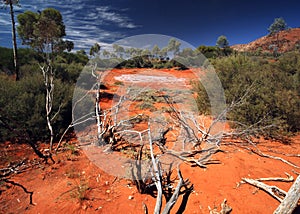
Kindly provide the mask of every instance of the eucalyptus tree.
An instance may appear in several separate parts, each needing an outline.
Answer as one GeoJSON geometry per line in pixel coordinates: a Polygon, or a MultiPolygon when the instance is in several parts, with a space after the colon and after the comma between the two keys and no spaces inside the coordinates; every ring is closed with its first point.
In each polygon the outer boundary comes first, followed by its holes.
{"type": "Polygon", "coordinates": [[[18,33],[24,45],[28,45],[32,48],[40,52],[45,54],[54,56],[58,53],[67,49],[69,52],[72,48],[73,44],[72,42],[63,40],[66,35],[65,31],[65,27],[61,13],[57,10],[53,8],[48,8],[38,13],[30,11],[26,11],[18,15],[19,26],[17,27],[18,33]]]}
{"type": "Polygon", "coordinates": [[[151,51],[148,49],[144,49],[141,53],[141,55],[148,58],[148,60],[151,56],[151,51]]]}
{"type": "Polygon", "coordinates": [[[158,45],[155,45],[152,50],[152,54],[157,58],[160,52],[160,47],[159,49],[158,45]]]}
{"type": "Polygon", "coordinates": [[[272,35],[276,35],[276,44],[273,44],[271,46],[273,45],[273,48],[272,46],[274,56],[277,57],[278,53],[278,49],[280,45],[279,42],[279,32],[287,29],[287,24],[283,18],[281,17],[279,18],[275,18],[273,23],[269,26],[268,30],[271,36],[272,35]]]}
{"type": "Polygon", "coordinates": [[[119,56],[121,58],[123,58],[123,54],[125,53],[125,49],[121,46],[116,44],[112,44],[114,45],[112,46],[114,51],[118,57],[119,56]]]}
{"type": "Polygon", "coordinates": [[[100,52],[101,46],[97,43],[95,43],[90,49],[90,53],[89,51],[90,56],[94,56],[100,52]]]}
{"type": "Polygon", "coordinates": [[[169,48],[165,47],[161,49],[159,53],[160,57],[165,58],[168,56],[168,49],[169,48]]]}
{"type": "Polygon", "coordinates": [[[216,44],[216,46],[220,48],[224,48],[229,47],[229,43],[227,37],[223,35],[222,35],[218,37],[216,44]]]}
{"type": "Polygon", "coordinates": [[[74,46],[73,42],[69,41],[63,40],[63,37],[66,36],[65,27],[61,13],[57,10],[53,8],[47,8],[39,13],[35,13],[31,11],[26,11],[23,13],[18,15],[18,19],[19,25],[17,28],[19,35],[22,40],[23,44],[28,45],[40,53],[44,60],[42,64],[38,64],[41,70],[44,78],[44,85],[46,90],[45,101],[45,107],[47,124],[50,134],[50,153],[51,153],[53,141],[55,135],[52,123],[55,118],[58,115],[61,105],[55,113],[53,109],[54,93],[54,86],[55,70],[53,65],[55,57],[61,52],[65,50],[70,51],[74,46]]]}
{"type": "Polygon", "coordinates": [[[178,53],[180,49],[181,43],[177,40],[173,38],[171,39],[170,39],[167,48],[168,46],[168,51],[174,52],[173,53],[175,57],[178,53]]]}
{"type": "Polygon", "coordinates": [[[274,34],[287,29],[287,24],[283,18],[281,17],[279,18],[275,18],[273,23],[269,26],[268,30],[270,34],[274,34]]]}

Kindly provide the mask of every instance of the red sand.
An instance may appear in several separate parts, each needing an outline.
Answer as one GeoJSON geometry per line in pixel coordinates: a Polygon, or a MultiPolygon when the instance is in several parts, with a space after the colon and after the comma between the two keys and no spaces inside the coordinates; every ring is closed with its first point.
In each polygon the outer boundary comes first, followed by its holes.
{"type": "MultiPolygon", "coordinates": [[[[29,205],[29,196],[19,187],[9,185],[6,187],[1,185],[0,204],[0,213],[118,213],[143,213],[143,202],[148,206],[149,213],[153,212],[156,199],[149,195],[140,195],[131,181],[115,177],[107,174],[93,164],[86,156],[83,151],[79,150],[79,155],[73,155],[70,150],[54,156],[57,164],[40,164],[28,169],[23,173],[15,175],[10,179],[25,186],[29,191],[33,191],[33,201],[36,205],[29,205]]],[[[184,213],[209,213],[208,206],[212,207],[217,206],[220,211],[220,203],[226,198],[234,213],[272,213],[280,203],[263,191],[247,184],[238,185],[242,178],[285,177],[286,172],[296,177],[295,171],[299,172],[300,170],[292,167],[280,161],[261,157],[241,148],[225,145],[220,148],[226,152],[214,154],[214,159],[220,160],[221,164],[208,165],[208,169],[203,169],[182,163],[180,167],[184,178],[189,178],[195,189],[190,196],[184,213]]],[[[268,151],[271,149],[276,152],[290,154],[300,154],[300,136],[298,135],[289,146],[274,142],[261,140],[259,147],[263,152],[282,157],[300,166],[299,157],[288,157],[268,151]]],[[[1,168],[5,167],[9,161],[19,160],[27,156],[31,161],[35,158],[30,148],[25,145],[15,145],[3,142],[1,152],[1,168]]],[[[134,69],[128,70],[114,70],[105,79],[113,82],[106,83],[111,91],[116,90],[112,76],[134,73],[134,69]]],[[[190,71],[176,71],[162,70],[174,76],[184,78],[190,78],[194,76],[190,71]]],[[[273,184],[287,191],[292,183],[274,182],[267,182],[273,184]]],[[[182,199],[180,195],[178,202],[170,213],[176,213],[182,199]]],[[[71,143],[75,145],[77,143],[75,139],[71,143]]]]}

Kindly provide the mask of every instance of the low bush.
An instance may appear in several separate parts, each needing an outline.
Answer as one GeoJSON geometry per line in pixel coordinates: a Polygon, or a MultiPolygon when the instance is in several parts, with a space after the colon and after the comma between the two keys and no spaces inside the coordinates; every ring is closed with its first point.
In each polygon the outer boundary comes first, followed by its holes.
{"type": "MultiPolygon", "coordinates": [[[[15,140],[19,141],[26,140],[37,141],[49,139],[49,134],[46,122],[45,103],[45,88],[42,75],[36,73],[31,76],[27,76],[16,82],[6,75],[0,75],[0,104],[1,108],[0,113],[0,140],[15,140]]],[[[53,122],[54,133],[59,134],[67,127],[71,119],[70,111],[71,112],[73,86],[63,83],[59,80],[54,81],[55,86],[53,108],[53,113],[51,116],[52,118],[57,111],[60,111],[52,122],[53,122]]]]}
{"type": "MultiPolygon", "coordinates": [[[[270,137],[277,138],[281,136],[292,132],[296,132],[300,130],[300,115],[299,111],[300,107],[299,92],[299,62],[300,58],[299,54],[288,53],[279,57],[278,61],[270,63],[263,59],[257,60],[253,60],[253,58],[242,55],[232,56],[214,59],[213,64],[222,83],[225,92],[227,105],[237,101],[246,94],[247,95],[238,106],[230,111],[227,116],[229,120],[235,121],[235,128],[245,128],[245,126],[255,126],[260,134],[270,137]]],[[[209,112],[209,99],[203,87],[199,84],[195,84],[195,89],[198,94],[197,98],[199,111],[203,113],[209,112]]]]}

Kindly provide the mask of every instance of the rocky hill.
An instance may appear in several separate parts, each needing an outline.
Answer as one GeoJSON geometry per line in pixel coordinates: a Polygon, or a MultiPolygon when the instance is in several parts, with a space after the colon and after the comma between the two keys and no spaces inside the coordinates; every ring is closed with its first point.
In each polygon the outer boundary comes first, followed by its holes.
{"type": "Polygon", "coordinates": [[[270,52],[274,52],[272,51],[276,50],[279,52],[285,52],[293,50],[298,49],[300,48],[300,28],[292,28],[284,31],[279,32],[275,34],[271,35],[264,36],[258,39],[247,44],[240,44],[234,45],[231,47],[235,50],[243,52],[252,52],[257,51],[270,52]]]}

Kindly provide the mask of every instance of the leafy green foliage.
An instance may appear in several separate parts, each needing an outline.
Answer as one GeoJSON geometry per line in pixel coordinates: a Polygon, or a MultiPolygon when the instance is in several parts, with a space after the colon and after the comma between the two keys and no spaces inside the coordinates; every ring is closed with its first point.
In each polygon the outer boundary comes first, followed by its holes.
{"type": "Polygon", "coordinates": [[[278,18],[275,18],[273,23],[269,26],[268,30],[270,34],[273,34],[287,29],[287,25],[285,21],[282,17],[278,18]]]}
{"type": "MultiPolygon", "coordinates": [[[[1,71],[7,74],[13,74],[14,67],[13,58],[12,59],[13,54],[13,50],[9,48],[1,47],[0,48],[0,71],[1,71]]],[[[19,62],[19,66],[23,66],[34,61],[39,58],[38,54],[32,50],[31,49],[27,49],[21,48],[19,50],[18,48],[19,62]]],[[[20,72],[23,73],[25,72],[20,72]]]]}
{"type": "Polygon", "coordinates": [[[201,53],[207,58],[216,58],[218,57],[231,55],[233,52],[233,50],[229,47],[225,47],[221,49],[220,47],[212,46],[206,46],[202,45],[198,47],[197,50],[201,53]]]}
{"type": "MultiPolygon", "coordinates": [[[[229,105],[233,102],[239,102],[239,105],[232,109],[227,116],[229,120],[235,121],[235,128],[245,128],[245,126],[251,126],[257,128],[259,134],[274,137],[278,137],[289,132],[295,132],[300,130],[300,116],[299,109],[300,105],[299,94],[299,64],[300,56],[296,53],[289,53],[280,57],[277,62],[269,62],[265,60],[240,55],[220,58],[213,60],[213,65],[217,71],[225,92],[227,103],[229,105]]],[[[199,110],[203,113],[209,112],[209,105],[207,105],[208,98],[202,87],[197,85],[199,110]]]]}
{"type": "Polygon", "coordinates": [[[229,46],[229,43],[226,36],[222,35],[218,37],[216,44],[217,47],[221,48],[225,48],[229,46]]]}
{"type": "Polygon", "coordinates": [[[12,56],[13,54],[12,49],[1,47],[0,48],[0,70],[5,72],[9,74],[10,72],[11,74],[14,68],[14,66],[12,56]]]}
{"type": "Polygon", "coordinates": [[[99,52],[101,48],[99,44],[97,43],[95,43],[90,49],[89,55],[90,54],[92,56],[94,56],[99,53],[99,52]]]}
{"type": "Polygon", "coordinates": [[[155,45],[152,50],[152,54],[156,57],[158,57],[160,53],[160,48],[156,45],[155,45]]]}
{"type": "Polygon", "coordinates": [[[138,56],[131,59],[127,60],[126,60],[122,62],[117,66],[115,67],[120,68],[151,68],[153,66],[151,62],[147,56],[138,56]]]}
{"type": "Polygon", "coordinates": [[[17,28],[19,36],[22,40],[23,44],[28,45],[33,48],[41,52],[62,52],[64,49],[69,51],[74,47],[73,42],[61,40],[66,35],[65,30],[65,26],[63,22],[62,16],[59,11],[53,8],[47,8],[40,13],[35,13],[31,11],[26,11],[18,15],[18,19],[19,25],[17,28]]]}
{"type": "Polygon", "coordinates": [[[154,68],[158,69],[167,68],[173,68],[175,67],[179,69],[180,70],[185,70],[188,68],[183,64],[178,61],[183,61],[178,58],[170,60],[151,59],[149,56],[138,56],[124,61],[123,61],[116,66],[114,67],[119,68],[154,68]]]}
{"type": "Polygon", "coordinates": [[[63,52],[57,56],[53,64],[55,70],[55,74],[56,78],[57,78],[63,81],[63,82],[76,83],[77,79],[79,76],[81,71],[88,61],[88,57],[85,55],[80,54],[82,53],[73,54],[75,53],[69,53],[63,52]]]}
{"type": "MultiPolygon", "coordinates": [[[[58,54],[54,60],[53,64],[55,72],[57,77],[63,81],[71,83],[75,83],[81,71],[88,61],[88,56],[80,52],[76,53],[71,53],[63,52],[58,54]]],[[[28,48],[24,49],[18,49],[20,59],[19,61],[20,65],[21,77],[25,77],[36,73],[40,73],[39,66],[38,68],[38,63],[44,62],[41,56],[38,52],[28,48]]],[[[13,62],[11,57],[12,53],[12,49],[0,47],[0,71],[9,75],[13,74],[12,69],[13,71],[13,62]]]]}
{"type": "Polygon", "coordinates": [[[178,52],[179,52],[181,43],[175,39],[173,38],[171,39],[170,39],[167,47],[168,49],[168,51],[172,51],[175,56],[178,52]]]}
{"type": "Polygon", "coordinates": [[[193,84],[193,88],[194,90],[197,94],[196,102],[198,107],[198,111],[203,114],[206,115],[207,115],[211,114],[210,107],[211,107],[210,104],[208,95],[204,87],[201,83],[202,82],[194,82],[193,84]]]}
{"type": "MultiPolygon", "coordinates": [[[[9,76],[10,72],[1,72],[0,75],[0,139],[18,139],[23,140],[25,139],[35,141],[47,139],[48,134],[45,116],[45,88],[42,75],[38,65],[42,60],[40,56],[36,51],[29,49],[19,49],[20,57],[20,70],[22,74],[21,80],[17,82],[13,81],[13,78],[9,76]]],[[[74,84],[83,67],[88,61],[87,56],[81,53],[69,53],[63,52],[56,56],[53,64],[55,72],[57,78],[54,82],[55,86],[54,91],[54,105],[53,116],[57,111],[61,105],[59,113],[53,121],[55,132],[58,136],[69,124],[71,116],[71,103],[74,84]]],[[[10,56],[12,49],[0,48],[0,69],[4,71],[8,70],[13,65],[10,56]]]]}
{"type": "MultiPolygon", "coordinates": [[[[22,78],[20,81],[16,82],[7,76],[1,75],[0,80],[1,84],[0,89],[0,103],[1,107],[0,116],[0,140],[11,140],[16,139],[37,141],[46,139],[48,134],[45,116],[45,91],[41,74],[36,74],[22,78]]],[[[60,80],[55,80],[55,86],[56,86],[54,95],[55,99],[53,104],[54,110],[53,116],[59,109],[59,112],[53,120],[54,128],[57,133],[61,133],[66,126],[70,123],[71,115],[69,114],[71,106],[72,94],[72,86],[61,82],[60,80]]]]}

